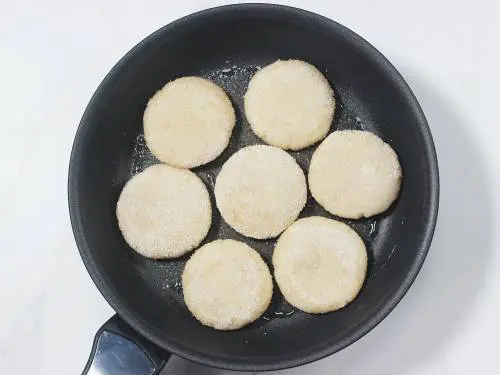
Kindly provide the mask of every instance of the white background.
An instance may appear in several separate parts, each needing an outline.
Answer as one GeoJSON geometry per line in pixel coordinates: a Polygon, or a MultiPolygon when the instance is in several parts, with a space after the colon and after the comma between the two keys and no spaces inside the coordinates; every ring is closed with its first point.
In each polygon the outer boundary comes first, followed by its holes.
{"type": "MultiPolygon", "coordinates": [[[[391,315],[368,335],[344,351],[314,364],[277,373],[320,375],[443,375],[498,374],[498,338],[500,334],[500,197],[500,125],[498,113],[500,109],[500,37],[499,6],[497,1],[420,0],[414,1],[306,0],[286,3],[320,13],[341,23],[363,36],[390,59],[405,77],[416,94],[427,116],[435,140],[441,172],[441,202],[438,226],[428,258],[412,289],[391,315]]],[[[73,240],[68,216],[66,187],[69,153],[77,126],[86,104],[102,78],[125,52],[153,31],[171,21],[194,11],[224,3],[206,0],[154,1],[95,0],[75,1],[55,0],[33,1],[0,0],[0,123],[3,140],[0,146],[0,221],[0,374],[78,374],[85,364],[95,330],[113,313],[86,273],[73,240]]],[[[223,374],[176,358],[168,364],[164,374],[223,374]]]]}

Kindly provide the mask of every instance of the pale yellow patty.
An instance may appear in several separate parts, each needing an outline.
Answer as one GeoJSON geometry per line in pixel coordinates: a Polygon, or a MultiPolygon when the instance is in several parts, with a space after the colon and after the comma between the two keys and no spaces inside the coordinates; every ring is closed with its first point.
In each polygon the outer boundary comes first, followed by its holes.
{"type": "Polygon", "coordinates": [[[256,135],[267,143],[285,149],[299,150],[313,144],[325,137],[329,130],[332,123],[335,107],[334,93],[327,80],[319,70],[310,64],[299,60],[279,60],[259,70],[252,78],[244,98],[245,114],[252,129],[256,135]]]}
{"type": "Polygon", "coordinates": [[[287,152],[275,147],[264,145],[256,145],[243,148],[231,156],[222,167],[215,184],[215,195],[218,209],[226,222],[239,233],[252,238],[263,239],[277,236],[296,219],[306,203],[307,193],[307,188],[305,176],[299,165],[287,152]]]}
{"type": "Polygon", "coordinates": [[[298,220],[287,229],[280,237],[276,245],[273,256],[274,275],[279,287],[285,298],[288,302],[299,309],[309,313],[324,313],[337,310],[349,303],[357,296],[363,284],[366,275],[367,265],[367,254],[365,246],[358,234],[346,225],[338,221],[316,216],[298,220]]]}
{"type": "Polygon", "coordinates": [[[162,162],[181,168],[192,168],[212,161],[227,147],[236,121],[234,110],[229,98],[222,89],[210,81],[197,77],[183,77],[168,83],[149,100],[143,118],[145,140],[152,153],[162,162]]]}
{"type": "Polygon", "coordinates": [[[391,147],[375,135],[366,131],[347,130],[333,132],[318,146],[311,159],[308,178],[311,193],[315,200],[329,212],[338,216],[354,219],[373,216],[386,210],[398,196],[402,177],[402,172],[397,155],[391,147]]]}
{"type": "Polygon", "coordinates": [[[198,246],[207,234],[211,224],[212,217],[211,204],[208,192],[202,181],[192,171],[179,169],[162,164],[158,164],[150,167],[130,179],[123,189],[117,203],[116,211],[119,227],[127,243],[136,251],[146,257],[153,258],[172,258],[180,256],[198,246]]]}
{"type": "Polygon", "coordinates": [[[232,330],[240,328],[254,321],[266,310],[270,303],[273,289],[272,278],[267,266],[258,253],[246,244],[233,240],[217,240],[201,247],[187,262],[182,277],[182,283],[185,303],[191,312],[202,324],[221,330],[232,330]]]}

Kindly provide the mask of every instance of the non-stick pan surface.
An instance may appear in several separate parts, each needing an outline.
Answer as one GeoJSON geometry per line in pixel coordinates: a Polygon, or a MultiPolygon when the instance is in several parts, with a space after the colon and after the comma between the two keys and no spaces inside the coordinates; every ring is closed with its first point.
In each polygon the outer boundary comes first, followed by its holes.
{"type": "MultiPolygon", "coordinates": [[[[69,203],[74,234],[85,265],[102,294],[122,318],[145,337],[162,348],[185,358],[211,366],[240,370],[266,370],[290,367],[313,361],[340,350],[365,334],[384,318],[404,295],[419,271],[431,242],[438,210],[438,168],[432,139],[424,115],[411,91],[393,66],[367,42],[344,27],[323,17],[293,8],[262,4],[219,7],[188,16],[157,31],[134,48],[114,67],[97,90],[86,110],[77,133],[71,157],[69,176],[69,203]],[[130,249],[121,236],[115,217],[115,205],[122,187],[131,176],[156,161],[146,148],[142,135],[142,116],[148,99],[167,82],[180,76],[193,75],[206,77],[223,87],[232,99],[237,115],[237,123],[228,148],[215,161],[194,170],[211,189],[224,160],[241,147],[262,142],[250,130],[243,111],[243,97],[250,77],[261,67],[276,60],[298,58],[312,63],[324,73],[334,88],[338,104],[333,129],[360,129],[372,131],[389,143],[398,153],[404,174],[401,196],[387,212],[372,219],[345,221],[359,233],[366,243],[370,254],[368,274],[364,287],[354,302],[337,312],[321,315],[311,315],[298,311],[286,303],[276,287],[271,306],[261,319],[239,331],[222,332],[203,326],[192,317],[183,302],[179,276],[189,255],[176,260],[159,261],[143,258],[130,249]]],[[[264,241],[245,238],[230,228],[221,218],[213,200],[213,224],[205,242],[220,238],[233,238],[247,243],[260,252],[269,265],[275,240],[264,241]]],[[[290,153],[306,172],[315,145],[302,151],[290,153]]],[[[332,217],[310,198],[301,216],[318,215],[332,217]]]]}

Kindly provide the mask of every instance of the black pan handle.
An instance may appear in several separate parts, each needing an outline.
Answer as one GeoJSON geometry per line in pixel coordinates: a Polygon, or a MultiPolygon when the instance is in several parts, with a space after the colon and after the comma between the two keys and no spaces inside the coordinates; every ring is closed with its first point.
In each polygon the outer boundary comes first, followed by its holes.
{"type": "Polygon", "coordinates": [[[164,351],[148,341],[142,336],[131,328],[119,316],[115,315],[100,328],[95,337],[91,353],[82,375],[158,375],[161,370],[170,357],[170,353],[164,351]]]}

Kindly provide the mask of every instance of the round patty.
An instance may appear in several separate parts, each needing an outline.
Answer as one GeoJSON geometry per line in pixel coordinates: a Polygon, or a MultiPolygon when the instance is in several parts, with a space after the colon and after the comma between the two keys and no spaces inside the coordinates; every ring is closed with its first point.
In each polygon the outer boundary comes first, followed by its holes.
{"type": "Polygon", "coordinates": [[[269,305],[272,297],[273,284],[271,275],[267,266],[258,253],[246,244],[233,240],[217,240],[201,247],[187,262],[182,277],[184,299],[189,310],[202,324],[221,330],[232,330],[240,328],[252,322],[262,315],[269,305]]]}
{"type": "Polygon", "coordinates": [[[212,215],[210,198],[207,189],[201,180],[191,171],[178,169],[162,164],[158,164],[148,168],[131,178],[126,184],[121,193],[116,206],[116,213],[119,227],[127,243],[137,252],[148,258],[172,258],[180,256],[198,246],[207,234],[211,224],[212,215]]]}
{"type": "Polygon", "coordinates": [[[278,285],[286,300],[291,304],[301,310],[311,313],[325,313],[342,308],[356,297],[362,286],[366,275],[367,265],[367,254],[365,246],[362,240],[356,232],[346,225],[340,222],[317,216],[300,219],[289,227],[280,237],[274,250],[273,257],[274,274],[278,285]]]}
{"type": "Polygon", "coordinates": [[[231,156],[222,167],[215,184],[215,195],[218,209],[226,222],[237,231],[245,236],[260,239],[271,238],[277,236],[293,222],[298,216],[306,202],[307,194],[306,180],[303,172],[292,156],[279,148],[263,145],[256,145],[243,148],[231,156]]]}
{"type": "Polygon", "coordinates": [[[299,60],[291,60],[283,61],[279,60],[257,72],[250,81],[244,100],[245,114],[252,129],[256,135],[267,143],[280,148],[296,150],[304,148],[317,142],[325,137],[329,130],[332,122],[335,108],[335,101],[333,91],[327,80],[319,70],[310,64],[299,60]]]}
{"type": "Polygon", "coordinates": [[[338,216],[354,219],[373,216],[386,210],[398,196],[402,176],[402,172],[397,155],[391,147],[375,135],[366,131],[347,130],[333,132],[318,146],[311,159],[308,178],[311,193],[315,200],[329,212],[338,216]]]}
{"type": "Polygon", "coordinates": [[[228,97],[222,89],[210,81],[197,77],[183,77],[168,83],[149,100],[143,118],[145,140],[152,153],[162,162],[181,168],[192,168],[212,161],[227,147],[236,121],[233,107],[228,97]]]}

